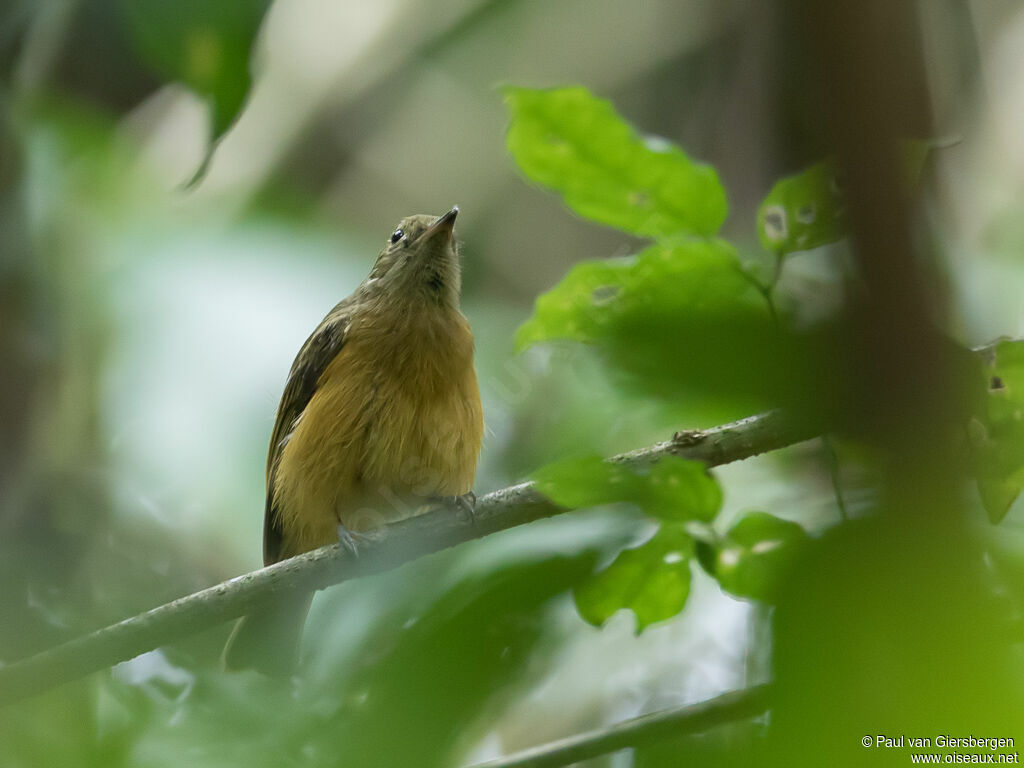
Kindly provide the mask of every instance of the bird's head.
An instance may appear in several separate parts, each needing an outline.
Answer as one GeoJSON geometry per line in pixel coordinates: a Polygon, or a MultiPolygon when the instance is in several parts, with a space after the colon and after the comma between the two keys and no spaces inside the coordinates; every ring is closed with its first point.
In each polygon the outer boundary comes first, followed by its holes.
{"type": "Polygon", "coordinates": [[[456,206],[441,216],[415,215],[404,218],[390,235],[380,253],[368,278],[364,283],[364,288],[373,294],[397,299],[418,300],[458,307],[461,281],[458,246],[454,236],[454,225],[459,210],[456,206]]]}

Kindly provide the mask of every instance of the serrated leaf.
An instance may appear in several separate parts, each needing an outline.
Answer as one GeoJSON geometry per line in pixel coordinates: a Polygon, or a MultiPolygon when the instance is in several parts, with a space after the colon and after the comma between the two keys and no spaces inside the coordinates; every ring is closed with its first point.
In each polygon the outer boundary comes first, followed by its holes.
{"type": "Polygon", "coordinates": [[[766,321],[770,316],[762,296],[741,268],[734,247],[722,240],[693,240],[681,243],[652,245],[635,256],[615,259],[586,261],[575,265],[556,287],[538,297],[533,314],[517,331],[517,345],[520,350],[539,342],[555,339],[569,339],[590,343],[602,341],[620,332],[623,328],[649,324],[661,319],[689,322],[709,322],[736,312],[755,312],[766,321]]]}
{"type": "Polygon", "coordinates": [[[724,590],[736,596],[747,597],[769,603],[773,602],[779,588],[808,539],[807,534],[798,524],[780,519],[764,512],[749,512],[739,521],[716,543],[701,542],[698,558],[703,567],[716,579],[724,590]]]}
{"type": "Polygon", "coordinates": [[[633,503],[652,516],[671,521],[699,520],[708,521],[714,518],[721,506],[722,494],[719,484],[707,471],[703,463],[676,457],[665,457],[652,467],[637,468],[602,460],[598,455],[565,459],[543,467],[532,475],[539,491],[557,504],[570,508],[580,508],[615,503],[633,503]]]}
{"type": "Polygon", "coordinates": [[[214,142],[229,128],[240,112],[251,86],[250,61],[253,44],[271,0],[177,0],[173,3],[162,0],[119,0],[132,42],[141,60],[163,78],[186,85],[209,102],[212,114],[212,138],[214,142]]]}
{"type": "Polygon", "coordinates": [[[604,355],[613,375],[625,386],[678,403],[683,392],[688,399],[703,397],[731,404],[734,413],[777,405],[779,391],[797,381],[801,363],[794,358],[795,346],[779,332],[762,292],[742,269],[734,248],[722,240],[692,240],[670,244],[655,244],[633,257],[578,263],[557,286],[537,299],[534,313],[517,332],[519,349],[541,342],[568,339],[595,345],[604,355]]]}
{"type": "Polygon", "coordinates": [[[638,634],[650,624],[676,616],[685,605],[690,589],[690,563],[693,551],[693,541],[680,526],[665,524],[649,541],[638,547],[623,550],[607,568],[596,573],[574,590],[575,603],[580,614],[587,622],[599,627],[622,608],[632,610],[636,616],[636,630],[638,634]]]}
{"type": "Polygon", "coordinates": [[[713,167],[692,161],[681,149],[661,139],[644,139],[619,116],[610,102],[597,98],[582,86],[541,90],[506,88],[504,92],[511,119],[506,144],[525,176],[560,193],[568,206],[586,218],[639,235],[658,237],[689,235],[712,235],[718,231],[727,213],[726,195],[713,167]]]}

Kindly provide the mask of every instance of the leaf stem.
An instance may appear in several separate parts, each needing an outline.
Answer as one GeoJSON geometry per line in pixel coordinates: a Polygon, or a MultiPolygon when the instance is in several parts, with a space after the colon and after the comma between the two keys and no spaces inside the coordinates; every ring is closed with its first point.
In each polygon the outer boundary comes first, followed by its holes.
{"type": "Polygon", "coordinates": [[[825,434],[821,437],[823,449],[825,452],[829,468],[830,477],[840,517],[844,521],[850,520],[841,487],[840,478],[840,466],[838,456],[833,439],[830,434],[825,434]]]}

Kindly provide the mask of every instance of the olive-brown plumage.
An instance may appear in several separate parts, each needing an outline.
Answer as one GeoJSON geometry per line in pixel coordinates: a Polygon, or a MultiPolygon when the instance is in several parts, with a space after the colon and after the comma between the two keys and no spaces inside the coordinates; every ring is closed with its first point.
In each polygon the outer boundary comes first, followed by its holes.
{"type": "MultiPolygon", "coordinates": [[[[466,495],[471,491],[483,432],[483,417],[473,360],[473,340],[469,325],[459,309],[460,269],[453,229],[457,208],[441,217],[419,215],[404,219],[389,239],[366,280],[328,314],[303,345],[292,366],[273,429],[268,456],[263,561],[269,564],[418,513],[433,499],[466,495]]],[[[268,673],[288,673],[297,661],[298,642],[311,595],[288,595],[240,621],[225,650],[225,665],[232,669],[254,667],[268,673]]]]}

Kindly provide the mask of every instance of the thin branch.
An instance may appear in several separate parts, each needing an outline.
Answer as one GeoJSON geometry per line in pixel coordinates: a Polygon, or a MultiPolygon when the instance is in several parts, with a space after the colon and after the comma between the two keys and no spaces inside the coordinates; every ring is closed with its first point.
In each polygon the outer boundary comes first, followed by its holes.
{"type": "Polygon", "coordinates": [[[718,725],[752,718],[762,714],[768,709],[770,689],[767,684],[745,690],[730,692],[697,704],[647,714],[602,729],[579,734],[506,757],[479,764],[471,768],[551,768],[568,765],[653,741],[701,732],[718,725]]]}
{"type": "MultiPolygon", "coordinates": [[[[248,613],[278,593],[299,589],[322,589],[339,582],[392,569],[408,561],[486,535],[568,511],[543,498],[530,483],[521,483],[480,497],[472,520],[443,507],[392,525],[368,537],[357,558],[337,545],[327,546],[221,583],[0,668],[0,706],[31,696],[248,613]]],[[[631,465],[648,465],[669,454],[704,461],[711,467],[736,461],[815,437],[819,430],[777,410],[708,430],[679,432],[671,440],[609,459],[631,465]]]]}
{"type": "Polygon", "coordinates": [[[841,521],[847,521],[849,517],[841,485],[841,469],[837,450],[834,441],[830,435],[824,435],[822,439],[823,448],[828,466],[829,474],[841,521]]]}

